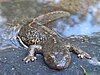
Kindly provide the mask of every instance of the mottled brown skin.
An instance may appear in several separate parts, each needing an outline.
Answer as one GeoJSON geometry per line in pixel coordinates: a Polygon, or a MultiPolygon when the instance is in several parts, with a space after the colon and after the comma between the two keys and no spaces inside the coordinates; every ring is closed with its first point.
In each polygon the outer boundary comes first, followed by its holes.
{"type": "Polygon", "coordinates": [[[37,27],[35,26],[32,28],[28,26],[24,26],[26,27],[21,28],[21,30],[18,36],[20,36],[22,40],[27,46],[34,45],[41,45],[42,47],[42,49],[37,50],[37,49],[35,50],[37,54],[38,53],[42,53],[44,57],[45,61],[47,64],[49,66],[54,69],[62,69],[68,67],[68,66],[70,63],[71,58],[69,50],[67,50],[66,45],[60,40],[59,39],[55,34],[51,34],[43,28],[42,27],[38,27],[37,25],[37,27]],[[40,42],[34,41],[31,40],[37,40],[35,39],[39,38],[38,41],[40,42]],[[36,37],[36,34],[41,34],[39,35],[41,36],[36,37]],[[35,37],[31,36],[35,34],[35,37]],[[30,35],[29,35],[30,33],[32,34],[30,35]],[[28,28],[29,30],[26,29],[28,28]],[[30,32],[34,32],[32,33],[30,32]],[[37,33],[36,32],[37,30],[37,33]]]}
{"type": "MultiPolygon", "coordinates": [[[[28,46],[29,54],[25,59],[24,57],[24,61],[28,62],[30,61],[34,61],[36,59],[35,54],[35,53],[39,53],[43,54],[44,58],[45,61],[48,66],[53,69],[60,70],[64,69],[68,67],[71,61],[70,51],[73,52],[74,52],[79,55],[77,56],[82,58],[86,57],[87,58],[91,58],[89,54],[76,47],[72,45],[68,44],[67,45],[59,39],[58,35],[53,31],[45,26],[40,24],[41,22],[42,24],[42,20],[39,24],[36,20],[36,22],[33,20],[32,22],[27,24],[28,25],[22,26],[22,27],[19,32],[17,38],[18,36],[18,38],[20,42],[24,42],[21,44],[24,44],[28,46]]],[[[38,21],[40,18],[41,17],[37,17],[38,21]]],[[[43,16],[47,16],[46,14],[43,16]]],[[[43,24],[45,24],[44,22],[43,20],[43,24]]],[[[51,16],[53,15],[48,15],[51,16]]]]}

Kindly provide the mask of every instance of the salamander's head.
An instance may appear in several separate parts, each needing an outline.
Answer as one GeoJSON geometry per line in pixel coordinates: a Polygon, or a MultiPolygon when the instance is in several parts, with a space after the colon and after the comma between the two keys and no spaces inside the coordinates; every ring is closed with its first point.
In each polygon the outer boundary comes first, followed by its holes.
{"type": "Polygon", "coordinates": [[[48,52],[49,53],[44,54],[44,58],[47,65],[51,68],[57,70],[61,70],[67,68],[69,66],[71,59],[70,53],[68,52],[62,51],[64,52],[56,52],[52,53],[48,52]]]}

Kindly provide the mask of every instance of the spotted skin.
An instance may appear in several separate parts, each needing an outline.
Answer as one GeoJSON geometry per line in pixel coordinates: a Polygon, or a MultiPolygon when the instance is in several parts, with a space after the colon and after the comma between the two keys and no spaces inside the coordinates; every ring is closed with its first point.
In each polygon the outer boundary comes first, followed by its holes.
{"type": "MultiPolygon", "coordinates": [[[[32,20],[34,21],[30,22],[26,25],[22,26],[18,34],[18,36],[17,36],[20,42],[23,46],[27,46],[27,47],[29,51],[29,52],[28,56],[23,59],[25,62],[26,60],[26,63],[30,61],[34,61],[36,58],[35,53],[39,53],[43,54],[44,58],[45,61],[47,65],[51,68],[56,70],[60,70],[64,69],[68,67],[71,61],[70,51],[75,52],[77,55],[78,53],[78,56],[82,58],[86,57],[87,58],[91,58],[89,54],[74,46],[69,44],[66,44],[60,40],[60,37],[53,31],[44,25],[49,22],[57,19],[59,18],[61,18],[56,15],[60,14],[58,15],[62,14],[61,15],[65,13],[58,13],[59,12],[63,12],[61,11],[56,12],[58,11],[54,12],[52,12],[42,15],[42,17],[40,16],[32,20]],[[58,17],[56,17],[52,19],[49,18],[52,18],[53,15],[57,16],[58,17]]],[[[66,16],[61,16],[61,17],[65,17],[66,16]]]]}

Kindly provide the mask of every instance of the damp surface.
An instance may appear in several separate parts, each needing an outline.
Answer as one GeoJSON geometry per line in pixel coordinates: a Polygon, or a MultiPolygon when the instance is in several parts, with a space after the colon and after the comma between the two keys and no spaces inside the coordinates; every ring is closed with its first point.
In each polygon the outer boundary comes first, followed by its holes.
{"type": "MultiPolygon", "coordinates": [[[[54,25],[52,28],[63,40],[64,38],[64,40],[66,44],[69,43],[76,45],[82,49],[83,50],[87,52],[91,55],[92,59],[79,59],[75,54],[71,53],[72,61],[70,65],[67,69],[59,71],[53,70],[51,69],[44,63],[43,56],[37,54],[37,60],[33,62],[30,62],[27,64],[23,61],[22,60],[28,53],[27,49],[23,48],[19,43],[16,38],[16,36],[20,28],[20,26],[24,25],[27,21],[29,21],[33,18],[39,15],[43,14],[42,6],[41,2],[44,1],[44,4],[53,0],[28,0],[30,1],[24,0],[18,0],[14,1],[10,0],[1,0],[0,3],[0,75],[84,75],[83,69],[80,67],[82,66],[85,68],[88,74],[89,75],[99,75],[100,73],[100,3],[98,2],[99,3],[95,5],[90,7],[86,16],[84,20],[80,21],[80,19],[78,15],[72,15],[68,18],[70,19],[74,22],[70,24],[66,18],[62,18],[57,20],[52,23],[54,25]]],[[[59,3],[60,0],[55,0],[56,3],[59,3]]]]}

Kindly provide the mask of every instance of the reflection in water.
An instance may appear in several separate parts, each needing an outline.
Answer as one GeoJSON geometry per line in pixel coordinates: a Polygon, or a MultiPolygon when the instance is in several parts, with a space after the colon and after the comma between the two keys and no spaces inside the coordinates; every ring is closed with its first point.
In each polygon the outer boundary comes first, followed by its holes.
{"type": "Polygon", "coordinates": [[[17,29],[17,27],[14,27],[7,29],[6,22],[7,22],[7,19],[5,17],[1,16],[1,11],[0,11],[0,50],[4,50],[4,49],[11,48],[11,47],[14,47],[15,48],[15,47],[19,47],[19,45],[18,42],[16,42],[16,36],[18,32],[18,30],[16,30],[17,29]],[[13,45],[16,44],[17,46],[13,45]],[[17,44],[16,43],[17,43],[17,44]]]}
{"type": "MultiPolygon", "coordinates": [[[[75,26],[75,23],[73,27],[67,23],[65,22],[63,22],[65,21],[61,19],[56,21],[55,23],[56,27],[54,27],[54,30],[63,37],[67,37],[73,35],[86,35],[90,36],[94,33],[96,32],[100,32],[100,25],[97,25],[93,23],[94,19],[94,17],[93,16],[97,9],[96,8],[95,6],[93,9],[93,6],[90,10],[89,8],[89,11],[86,17],[86,20],[85,21],[80,23],[76,25],[75,26]]],[[[74,20],[72,21],[79,22],[79,18],[76,16],[72,16],[70,17],[74,20]]]]}
{"type": "Polygon", "coordinates": [[[0,42],[1,46],[0,44],[0,50],[2,50],[13,47],[13,48],[17,48],[20,47],[20,46],[16,38],[16,36],[18,32],[18,29],[16,32],[16,28],[18,27],[12,27],[11,29],[7,30],[6,29],[1,31],[0,32],[0,42]]]}

